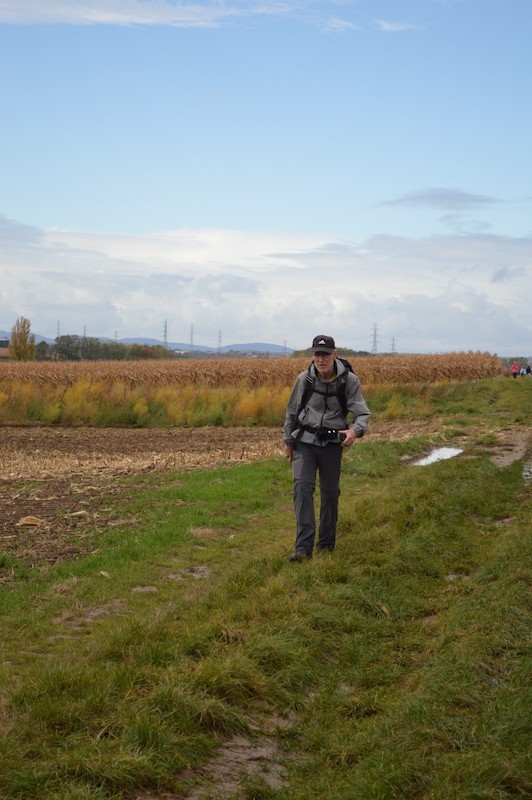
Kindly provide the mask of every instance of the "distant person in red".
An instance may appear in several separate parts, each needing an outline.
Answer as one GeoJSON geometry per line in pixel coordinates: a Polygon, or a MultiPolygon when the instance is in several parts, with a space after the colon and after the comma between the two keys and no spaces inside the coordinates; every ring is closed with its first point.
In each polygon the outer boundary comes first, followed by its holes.
{"type": "Polygon", "coordinates": [[[517,361],[514,361],[511,368],[513,378],[516,378],[520,371],[520,369],[519,365],[517,361]]]}

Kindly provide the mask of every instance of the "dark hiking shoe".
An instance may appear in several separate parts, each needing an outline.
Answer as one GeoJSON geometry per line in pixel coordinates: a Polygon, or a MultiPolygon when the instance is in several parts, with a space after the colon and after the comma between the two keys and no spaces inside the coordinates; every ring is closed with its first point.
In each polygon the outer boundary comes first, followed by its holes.
{"type": "Polygon", "coordinates": [[[290,555],[288,560],[294,562],[300,562],[308,560],[312,558],[312,555],[302,550],[297,550],[290,555]]]}

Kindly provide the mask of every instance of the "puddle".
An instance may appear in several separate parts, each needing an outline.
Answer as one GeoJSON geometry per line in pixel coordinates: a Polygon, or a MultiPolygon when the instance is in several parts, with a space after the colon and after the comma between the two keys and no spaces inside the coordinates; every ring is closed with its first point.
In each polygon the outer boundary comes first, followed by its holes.
{"type": "Polygon", "coordinates": [[[463,450],[459,448],[442,447],[434,450],[427,456],[413,463],[413,465],[423,466],[431,464],[441,460],[449,459],[463,452],[463,450]]]}

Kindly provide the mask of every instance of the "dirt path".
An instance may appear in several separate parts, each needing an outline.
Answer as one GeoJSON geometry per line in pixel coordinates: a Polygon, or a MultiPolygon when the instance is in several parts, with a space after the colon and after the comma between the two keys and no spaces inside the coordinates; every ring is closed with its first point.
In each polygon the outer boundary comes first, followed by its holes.
{"type": "MultiPolygon", "coordinates": [[[[208,468],[283,456],[281,430],[269,428],[222,428],[164,429],[0,427],[0,584],[10,581],[9,555],[29,567],[44,567],[64,558],[76,558],[93,550],[98,532],[125,523],[120,514],[120,507],[131,489],[123,484],[119,477],[160,471],[208,468]]],[[[372,423],[371,440],[403,440],[415,435],[435,434],[441,429],[440,420],[372,423]]],[[[524,455],[514,451],[511,432],[502,437],[496,456],[506,460],[524,455]]]]}

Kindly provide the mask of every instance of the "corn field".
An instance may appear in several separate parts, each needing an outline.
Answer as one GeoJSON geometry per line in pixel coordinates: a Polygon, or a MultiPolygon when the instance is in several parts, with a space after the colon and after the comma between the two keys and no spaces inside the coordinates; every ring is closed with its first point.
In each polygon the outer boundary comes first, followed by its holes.
{"type": "MultiPolygon", "coordinates": [[[[185,360],[123,362],[115,361],[89,362],[8,362],[0,365],[0,388],[13,382],[68,387],[81,380],[106,384],[119,382],[129,387],[146,385],[163,387],[176,385],[216,388],[238,386],[252,388],[267,386],[290,387],[296,376],[308,366],[309,360],[304,358],[282,358],[244,359],[185,360]]],[[[486,353],[451,353],[447,354],[416,356],[379,356],[351,358],[350,363],[363,384],[400,383],[431,383],[443,381],[464,381],[492,377],[502,373],[503,367],[499,357],[486,353]]]]}
{"type": "MultiPolygon", "coordinates": [[[[269,358],[265,359],[238,359],[119,362],[11,362],[0,365],[0,424],[23,424],[160,427],[167,426],[192,427],[207,426],[278,426],[282,423],[286,406],[295,377],[308,366],[308,359],[269,358]]],[[[501,360],[489,354],[450,354],[431,356],[398,356],[353,358],[351,364],[362,382],[365,397],[372,392],[375,408],[389,418],[400,418],[411,413],[428,414],[427,387],[492,377],[502,372],[501,360]],[[403,393],[411,386],[407,401],[393,387],[403,387],[403,393]]]]}

